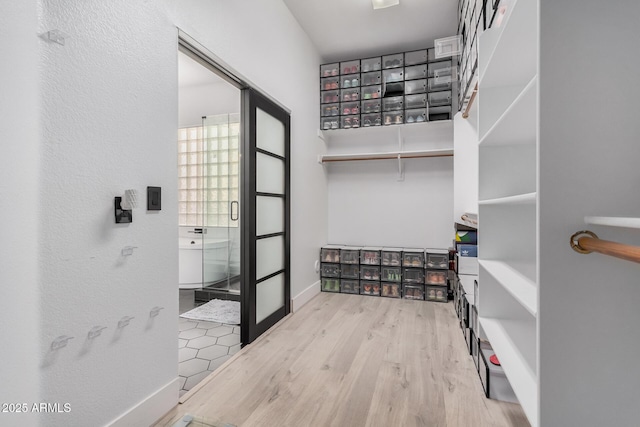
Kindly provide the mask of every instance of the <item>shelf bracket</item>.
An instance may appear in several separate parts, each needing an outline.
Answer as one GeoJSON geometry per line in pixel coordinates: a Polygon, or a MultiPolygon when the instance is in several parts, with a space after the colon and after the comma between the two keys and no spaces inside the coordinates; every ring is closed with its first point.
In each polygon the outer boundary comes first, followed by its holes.
{"type": "Polygon", "coordinates": [[[399,154],[397,155],[398,163],[398,176],[397,181],[400,181],[398,182],[404,181],[404,173],[403,166],[402,157],[401,153],[403,152],[404,144],[404,142],[401,128],[399,125],[397,130],[398,138],[398,148],[399,154]]]}

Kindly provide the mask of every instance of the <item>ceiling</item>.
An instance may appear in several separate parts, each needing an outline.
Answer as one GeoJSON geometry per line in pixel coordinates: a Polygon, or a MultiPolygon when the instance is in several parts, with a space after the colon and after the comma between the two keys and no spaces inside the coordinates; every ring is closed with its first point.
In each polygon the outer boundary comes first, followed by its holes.
{"type": "Polygon", "coordinates": [[[321,54],[323,62],[329,62],[362,58],[419,49],[433,46],[434,39],[456,35],[458,0],[400,0],[400,5],[373,11],[371,0],[283,0],[299,23],[309,36],[321,54]]]}

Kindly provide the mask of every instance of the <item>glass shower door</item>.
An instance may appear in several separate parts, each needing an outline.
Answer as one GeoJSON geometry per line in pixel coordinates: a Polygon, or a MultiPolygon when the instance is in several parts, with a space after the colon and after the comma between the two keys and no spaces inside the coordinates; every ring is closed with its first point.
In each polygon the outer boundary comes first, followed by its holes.
{"type": "Polygon", "coordinates": [[[240,255],[239,186],[240,159],[239,148],[239,138],[240,126],[238,113],[203,117],[204,156],[203,177],[203,286],[208,289],[235,294],[239,294],[240,255]]]}

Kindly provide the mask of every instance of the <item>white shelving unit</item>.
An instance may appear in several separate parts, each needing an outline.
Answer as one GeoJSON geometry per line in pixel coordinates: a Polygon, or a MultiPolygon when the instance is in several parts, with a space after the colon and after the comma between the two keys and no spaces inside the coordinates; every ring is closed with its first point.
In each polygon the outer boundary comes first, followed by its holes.
{"type": "Polygon", "coordinates": [[[508,9],[501,25],[485,31],[480,37],[479,70],[479,221],[483,222],[479,243],[479,296],[478,307],[480,324],[498,356],[515,393],[532,426],[539,426],[538,367],[538,249],[537,245],[538,223],[537,213],[538,203],[537,123],[538,99],[537,55],[538,47],[538,0],[515,0],[508,3],[508,9]]]}

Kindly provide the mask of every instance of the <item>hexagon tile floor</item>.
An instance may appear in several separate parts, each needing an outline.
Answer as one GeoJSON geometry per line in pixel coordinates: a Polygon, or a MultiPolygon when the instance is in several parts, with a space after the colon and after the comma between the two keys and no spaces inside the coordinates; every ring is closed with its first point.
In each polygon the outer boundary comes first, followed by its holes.
{"type": "Polygon", "coordinates": [[[187,392],[221,365],[240,349],[240,326],[179,318],[179,374],[181,381],[180,397],[187,392]]]}

